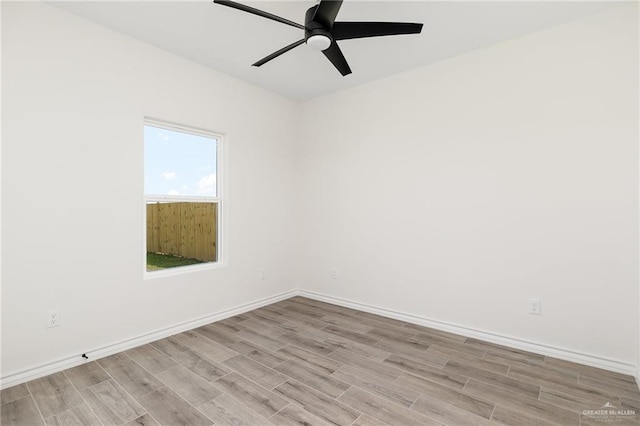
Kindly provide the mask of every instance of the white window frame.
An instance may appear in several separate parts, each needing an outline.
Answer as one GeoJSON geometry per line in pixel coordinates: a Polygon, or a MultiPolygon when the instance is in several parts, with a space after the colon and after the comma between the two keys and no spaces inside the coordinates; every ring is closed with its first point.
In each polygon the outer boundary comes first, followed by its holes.
{"type": "MultiPolygon", "coordinates": [[[[152,118],[145,117],[143,121],[143,128],[147,126],[215,139],[216,143],[216,196],[198,196],[145,194],[143,186],[143,279],[152,279],[218,268],[225,266],[224,261],[225,246],[224,233],[223,195],[224,189],[223,155],[224,135],[220,133],[152,118]],[[148,202],[209,202],[217,204],[216,245],[216,261],[175,267],[156,271],[148,271],[146,259],[147,249],[147,206],[148,202]]],[[[143,139],[143,163],[144,161],[144,137],[143,139]]]]}

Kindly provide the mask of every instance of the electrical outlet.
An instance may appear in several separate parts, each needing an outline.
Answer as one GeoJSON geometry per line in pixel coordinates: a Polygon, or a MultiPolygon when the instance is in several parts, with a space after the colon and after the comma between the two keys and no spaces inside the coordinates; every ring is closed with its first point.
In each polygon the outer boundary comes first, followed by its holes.
{"type": "Polygon", "coordinates": [[[46,326],[47,328],[56,327],[60,325],[59,323],[60,321],[59,314],[58,310],[49,310],[48,312],[47,310],[46,322],[46,326]]]}
{"type": "Polygon", "coordinates": [[[541,315],[541,300],[539,299],[529,299],[529,314],[536,315],[541,315]]]}
{"type": "Polygon", "coordinates": [[[266,273],[264,268],[260,270],[259,277],[260,280],[265,280],[266,276],[266,273]]]}
{"type": "Polygon", "coordinates": [[[331,270],[331,279],[333,280],[337,280],[338,278],[338,272],[335,268],[331,270]]]}

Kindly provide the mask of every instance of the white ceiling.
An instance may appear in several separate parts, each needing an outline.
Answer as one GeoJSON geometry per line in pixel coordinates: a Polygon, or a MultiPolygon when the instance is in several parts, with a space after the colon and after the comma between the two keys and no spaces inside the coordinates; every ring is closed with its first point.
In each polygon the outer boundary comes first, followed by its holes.
{"type": "MultiPolygon", "coordinates": [[[[178,55],[258,86],[297,100],[304,100],[385,77],[567,21],[615,7],[619,2],[521,2],[385,1],[367,1],[345,0],[336,21],[396,21],[425,23],[422,34],[340,41],[340,46],[354,73],[343,78],[322,54],[302,45],[259,68],[250,66],[257,60],[303,37],[303,31],[289,26],[216,4],[209,0],[198,1],[156,2],[85,1],[75,2],[52,2],[58,7],[178,55]]],[[[241,2],[303,24],[305,10],[315,4],[315,0],[241,2]]]]}

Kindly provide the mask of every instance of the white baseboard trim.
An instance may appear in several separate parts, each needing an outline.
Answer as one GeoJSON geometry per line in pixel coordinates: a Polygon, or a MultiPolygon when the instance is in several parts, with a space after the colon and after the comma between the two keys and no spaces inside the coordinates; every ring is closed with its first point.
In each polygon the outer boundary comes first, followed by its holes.
{"type": "Polygon", "coordinates": [[[300,290],[296,293],[301,296],[386,317],[457,334],[536,353],[603,369],[630,375],[636,377],[636,382],[640,385],[640,373],[636,365],[621,361],[590,354],[582,353],[568,349],[490,332],[410,314],[370,305],[345,299],[305,290],[300,290]]]}
{"type": "Polygon", "coordinates": [[[635,365],[617,360],[579,352],[536,342],[431,319],[323,294],[300,289],[282,293],[211,314],[97,348],[85,352],[89,359],[85,360],[78,354],[26,369],[0,377],[0,390],[108,356],[179,333],[246,312],[296,296],[301,296],[378,315],[457,334],[557,358],[634,376],[640,386],[640,369],[635,365]]]}
{"type": "Polygon", "coordinates": [[[248,303],[164,328],[138,336],[86,351],[89,360],[83,359],[80,353],[6,375],[0,378],[0,389],[6,388],[51,374],[130,349],[179,333],[246,312],[293,297],[300,292],[294,290],[248,303]]]}

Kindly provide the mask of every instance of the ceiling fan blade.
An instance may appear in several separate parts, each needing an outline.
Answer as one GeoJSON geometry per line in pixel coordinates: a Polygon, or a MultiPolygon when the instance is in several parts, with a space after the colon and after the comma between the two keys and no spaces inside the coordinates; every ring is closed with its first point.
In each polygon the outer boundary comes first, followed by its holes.
{"type": "Polygon", "coordinates": [[[342,4],[342,0],[321,0],[317,7],[313,20],[319,22],[328,29],[331,29],[342,4]]]}
{"type": "Polygon", "coordinates": [[[352,73],[352,72],[342,52],[335,41],[332,41],[331,46],[322,52],[327,57],[343,76],[345,76],[352,73]]]}
{"type": "Polygon", "coordinates": [[[305,41],[303,38],[269,55],[253,64],[251,65],[254,66],[259,67],[270,61],[275,58],[304,43],[305,41]]]}
{"type": "Polygon", "coordinates": [[[332,33],[334,40],[342,40],[360,38],[406,34],[417,34],[421,32],[423,24],[419,23],[406,23],[384,22],[335,22],[333,26],[332,33]]]}
{"type": "Polygon", "coordinates": [[[297,23],[275,15],[232,1],[224,0],[214,0],[214,3],[226,6],[250,13],[259,16],[276,21],[282,23],[304,30],[306,28],[302,25],[297,23]]]}

